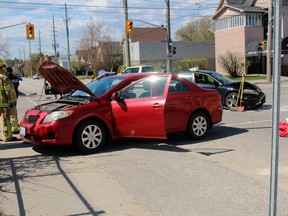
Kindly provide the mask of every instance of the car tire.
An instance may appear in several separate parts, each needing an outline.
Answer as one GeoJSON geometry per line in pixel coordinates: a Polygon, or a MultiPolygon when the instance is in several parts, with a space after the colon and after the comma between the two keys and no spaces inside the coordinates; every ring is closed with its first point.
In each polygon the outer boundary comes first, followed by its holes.
{"type": "Polygon", "coordinates": [[[192,115],[189,120],[187,129],[187,133],[191,138],[196,139],[201,139],[206,136],[207,133],[210,127],[210,124],[209,119],[205,113],[201,112],[197,112],[192,115]]]}
{"type": "Polygon", "coordinates": [[[78,128],[76,130],[74,142],[75,145],[78,150],[85,154],[91,154],[96,152],[105,144],[107,135],[105,126],[101,123],[95,120],[89,120],[80,124],[78,128]]]}
{"type": "Polygon", "coordinates": [[[234,92],[232,92],[228,94],[225,99],[225,107],[230,110],[235,110],[237,107],[237,103],[238,93],[234,92]]]}

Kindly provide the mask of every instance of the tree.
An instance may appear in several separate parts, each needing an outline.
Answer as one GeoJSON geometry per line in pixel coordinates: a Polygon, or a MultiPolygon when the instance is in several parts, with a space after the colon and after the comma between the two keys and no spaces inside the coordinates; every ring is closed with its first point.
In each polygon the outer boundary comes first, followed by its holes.
{"type": "Polygon", "coordinates": [[[9,54],[8,49],[8,45],[4,38],[0,35],[0,42],[1,40],[0,47],[0,58],[4,58],[5,59],[9,54]]]}
{"type": "Polygon", "coordinates": [[[240,54],[236,52],[226,51],[226,53],[221,55],[219,55],[217,60],[219,64],[230,76],[234,77],[238,77],[244,75],[245,71],[245,64],[240,54]]]}
{"type": "Polygon", "coordinates": [[[33,76],[33,75],[38,73],[39,72],[38,70],[41,64],[41,63],[40,59],[43,58],[42,54],[37,53],[33,53],[32,55],[31,53],[31,61],[32,69],[30,69],[30,60],[26,60],[24,63],[23,74],[26,78],[27,77],[33,76]],[[32,70],[32,75],[31,73],[32,70]]]}
{"type": "Polygon", "coordinates": [[[79,53],[81,52],[85,62],[84,66],[88,71],[88,68],[97,71],[101,69],[110,70],[113,64],[113,60],[112,49],[113,44],[111,38],[107,32],[111,32],[105,29],[102,23],[98,24],[91,21],[91,22],[86,25],[82,36],[80,36],[79,44],[78,49],[79,53]]]}
{"type": "Polygon", "coordinates": [[[202,17],[195,20],[193,20],[187,23],[187,25],[181,28],[176,31],[176,38],[177,40],[186,41],[213,41],[215,40],[214,33],[213,34],[215,27],[215,22],[208,17],[202,17]]]}

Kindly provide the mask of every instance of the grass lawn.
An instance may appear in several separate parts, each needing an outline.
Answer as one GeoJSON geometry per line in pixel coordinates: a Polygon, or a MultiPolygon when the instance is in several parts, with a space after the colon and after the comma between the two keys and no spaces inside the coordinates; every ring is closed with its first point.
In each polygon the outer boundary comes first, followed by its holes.
{"type": "MultiPolygon", "coordinates": [[[[264,75],[247,75],[249,76],[245,76],[245,80],[247,81],[262,80],[266,80],[266,76],[264,75]]],[[[229,76],[228,76],[229,78],[236,81],[239,81],[243,78],[241,77],[233,78],[229,76]]]]}

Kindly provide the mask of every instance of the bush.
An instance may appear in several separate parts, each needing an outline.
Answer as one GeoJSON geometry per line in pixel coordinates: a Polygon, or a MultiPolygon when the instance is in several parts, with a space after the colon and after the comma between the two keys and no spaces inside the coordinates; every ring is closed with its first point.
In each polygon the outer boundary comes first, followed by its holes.
{"type": "Polygon", "coordinates": [[[187,58],[179,60],[178,60],[174,62],[174,71],[177,72],[182,71],[186,71],[190,68],[198,67],[200,69],[205,69],[207,68],[208,60],[204,58],[187,58]]]}
{"type": "Polygon", "coordinates": [[[226,51],[226,53],[221,55],[219,55],[217,60],[220,66],[232,77],[238,77],[244,75],[245,71],[245,63],[244,63],[242,58],[241,58],[239,53],[235,52],[226,51]]]}

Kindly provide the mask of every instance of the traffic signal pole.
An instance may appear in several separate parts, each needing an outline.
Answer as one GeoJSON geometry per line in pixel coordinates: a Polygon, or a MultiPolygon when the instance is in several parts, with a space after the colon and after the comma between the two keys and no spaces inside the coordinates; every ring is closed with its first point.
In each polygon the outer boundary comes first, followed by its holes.
{"type": "Polygon", "coordinates": [[[170,0],[165,0],[166,4],[166,29],[167,43],[167,47],[166,47],[168,55],[167,56],[167,72],[170,73],[172,72],[172,55],[169,54],[171,54],[172,44],[171,37],[170,20],[170,0]]]}
{"type": "Polygon", "coordinates": [[[124,13],[124,17],[125,33],[125,43],[124,41],[125,47],[125,54],[124,59],[125,57],[125,63],[126,67],[129,67],[130,65],[130,55],[129,38],[129,34],[127,34],[127,23],[126,25],[128,18],[128,11],[127,0],[123,0],[124,13]]]}

